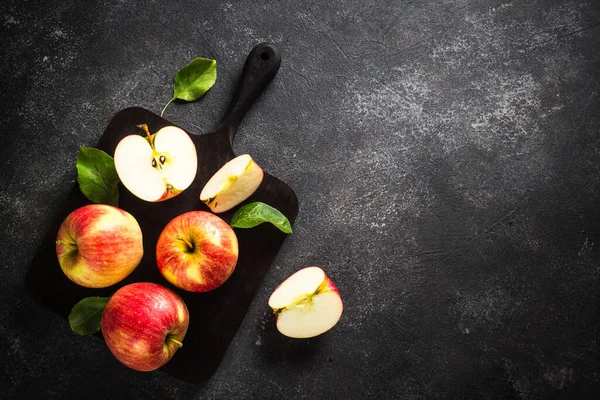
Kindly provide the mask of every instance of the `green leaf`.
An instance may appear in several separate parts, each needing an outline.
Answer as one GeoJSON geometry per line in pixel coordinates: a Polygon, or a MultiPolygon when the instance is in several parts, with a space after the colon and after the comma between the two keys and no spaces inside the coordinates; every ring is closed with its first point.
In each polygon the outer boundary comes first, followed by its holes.
{"type": "Polygon", "coordinates": [[[80,147],[80,151],[77,158],[78,183],[83,194],[91,201],[95,203],[100,203],[118,206],[119,195],[118,188],[119,178],[116,171],[113,158],[102,150],[91,148],[80,147]]]}
{"type": "Polygon", "coordinates": [[[241,228],[252,228],[265,222],[269,222],[285,233],[292,233],[292,228],[288,219],[279,211],[275,208],[261,202],[254,202],[243,206],[238,209],[231,219],[230,224],[232,227],[241,228]]]}
{"type": "Polygon", "coordinates": [[[193,101],[197,100],[205,94],[214,84],[216,80],[217,74],[216,60],[204,58],[196,58],[177,73],[174,79],[174,93],[173,97],[187,101],[193,101]]]}
{"type": "Polygon", "coordinates": [[[217,65],[216,60],[204,58],[196,58],[178,72],[174,78],[174,91],[172,99],[166,104],[161,113],[162,115],[170,103],[177,99],[190,102],[198,100],[201,97],[214,85],[217,77],[217,65]]]}
{"type": "Polygon", "coordinates": [[[83,299],[74,306],[68,317],[71,329],[76,333],[80,335],[87,335],[97,333],[100,329],[103,311],[110,297],[89,297],[83,299]]]}

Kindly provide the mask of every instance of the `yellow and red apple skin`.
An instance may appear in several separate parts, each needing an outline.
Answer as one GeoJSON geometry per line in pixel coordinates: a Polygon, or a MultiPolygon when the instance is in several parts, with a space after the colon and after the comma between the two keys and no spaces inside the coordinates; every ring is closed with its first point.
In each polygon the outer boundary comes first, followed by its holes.
{"type": "Polygon", "coordinates": [[[76,284],[90,288],[101,288],[110,286],[119,282],[129,275],[139,264],[143,255],[143,239],[141,229],[135,218],[127,212],[119,208],[102,204],[92,204],[78,208],[66,217],[59,229],[56,242],[56,252],[60,267],[67,277],[76,284]]]}
{"type": "Polygon", "coordinates": [[[203,211],[192,211],[175,217],[163,230],[157,242],[156,253],[158,269],[168,282],[181,289],[192,292],[205,292],[213,290],[222,285],[232,274],[236,266],[238,258],[238,241],[234,231],[225,221],[213,214],[203,211]]]}
{"type": "Polygon", "coordinates": [[[336,293],[339,297],[340,293],[338,289],[331,279],[330,280],[328,276],[325,276],[325,279],[317,291],[319,293],[333,292],[336,293]]]}
{"type": "Polygon", "coordinates": [[[184,302],[177,294],[163,286],[153,283],[141,282],[124,286],[112,295],[103,312],[101,323],[101,330],[106,343],[113,355],[122,363],[128,367],[140,371],[151,371],[159,368],[165,364],[171,359],[182,344],[189,325],[189,312],[184,302]]]}
{"type": "Polygon", "coordinates": [[[171,199],[171,198],[175,197],[181,193],[182,193],[182,190],[178,190],[173,188],[169,189],[167,188],[163,194],[160,198],[156,200],[156,202],[160,202],[171,199]]]}

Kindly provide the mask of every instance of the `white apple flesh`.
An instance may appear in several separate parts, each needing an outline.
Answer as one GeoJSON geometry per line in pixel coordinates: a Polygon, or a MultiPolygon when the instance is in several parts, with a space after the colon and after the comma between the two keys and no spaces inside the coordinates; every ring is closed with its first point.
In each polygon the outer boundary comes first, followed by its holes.
{"type": "Polygon", "coordinates": [[[119,142],[115,150],[114,156],[115,168],[122,183],[132,194],[145,201],[154,202],[166,200],[177,195],[189,187],[195,178],[197,170],[197,153],[194,143],[186,132],[176,126],[166,126],[151,136],[146,124],[138,126],[145,131],[146,137],[138,135],[128,135],[119,142]]]}
{"type": "Polygon", "coordinates": [[[276,288],[270,297],[268,303],[273,310],[277,319],[276,326],[280,333],[291,338],[310,338],[326,332],[335,326],[341,317],[343,310],[343,304],[337,288],[320,267],[313,266],[302,269],[291,276],[276,288]]]}
{"type": "Polygon", "coordinates": [[[251,196],[257,189],[260,185],[264,177],[264,173],[262,169],[247,153],[236,157],[228,162],[215,173],[205,185],[200,195],[200,200],[206,204],[215,213],[219,213],[227,211],[238,205],[251,196]]]}

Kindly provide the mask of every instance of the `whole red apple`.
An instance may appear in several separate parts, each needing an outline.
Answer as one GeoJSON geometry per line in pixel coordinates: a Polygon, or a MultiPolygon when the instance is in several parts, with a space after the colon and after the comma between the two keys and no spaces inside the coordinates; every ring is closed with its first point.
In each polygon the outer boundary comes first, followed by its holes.
{"type": "Polygon", "coordinates": [[[187,307],[183,301],[177,294],[163,286],[153,283],[133,283],[120,288],[109,300],[103,312],[101,324],[101,330],[106,343],[115,357],[126,366],[139,371],[150,371],[159,368],[168,362],[181,346],[189,325],[189,315],[187,307]]]}
{"type": "Polygon", "coordinates": [[[92,204],[78,208],[66,217],[59,229],[56,242],[56,252],[61,269],[70,280],[79,285],[90,288],[103,288],[114,284],[124,279],[137,267],[143,257],[143,245],[141,229],[135,218],[127,212],[116,207],[102,204],[92,204]]]}
{"type": "Polygon", "coordinates": [[[156,254],[158,267],[163,276],[172,284],[182,289],[193,292],[204,292],[212,290],[223,284],[230,276],[234,270],[238,259],[238,242],[234,231],[225,221],[213,214],[203,211],[191,211],[178,216],[169,222],[160,235],[157,243],[156,254]]]}

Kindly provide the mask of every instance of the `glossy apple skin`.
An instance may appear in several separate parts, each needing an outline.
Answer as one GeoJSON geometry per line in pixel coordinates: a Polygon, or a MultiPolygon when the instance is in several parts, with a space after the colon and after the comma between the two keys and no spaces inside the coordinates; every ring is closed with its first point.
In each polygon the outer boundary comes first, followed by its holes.
{"type": "Polygon", "coordinates": [[[101,324],[101,330],[106,343],[113,355],[121,362],[130,368],[140,371],[151,371],[159,368],[168,362],[174,355],[180,346],[177,342],[183,342],[189,323],[189,312],[184,302],[177,294],[163,286],[153,283],[134,283],[121,288],[112,296],[104,309],[101,324]]]}
{"type": "Polygon", "coordinates": [[[234,271],[238,258],[238,241],[234,231],[225,221],[213,214],[203,211],[192,211],[178,216],[168,223],[159,237],[156,249],[157,264],[160,272],[168,281],[177,287],[192,292],[204,292],[213,290],[222,285],[234,271]],[[189,244],[194,246],[190,249],[189,244]]]}
{"type": "Polygon", "coordinates": [[[137,267],[143,257],[143,241],[141,229],[135,218],[124,210],[112,206],[101,204],[91,204],[79,208],[68,215],[61,225],[57,234],[56,249],[57,257],[62,270],[69,279],[79,285],[90,288],[101,288],[110,286],[124,279],[137,267]]]}

